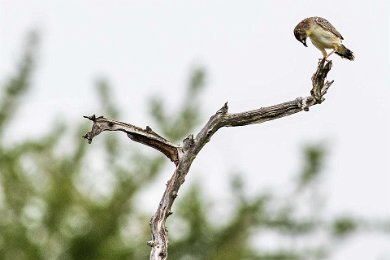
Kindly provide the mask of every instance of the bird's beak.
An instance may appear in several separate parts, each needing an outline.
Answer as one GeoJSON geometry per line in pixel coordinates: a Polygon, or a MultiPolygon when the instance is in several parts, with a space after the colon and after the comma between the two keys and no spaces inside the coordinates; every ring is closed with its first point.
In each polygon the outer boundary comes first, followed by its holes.
{"type": "Polygon", "coordinates": [[[305,47],[308,47],[306,43],[306,40],[303,40],[302,42],[305,47]]]}

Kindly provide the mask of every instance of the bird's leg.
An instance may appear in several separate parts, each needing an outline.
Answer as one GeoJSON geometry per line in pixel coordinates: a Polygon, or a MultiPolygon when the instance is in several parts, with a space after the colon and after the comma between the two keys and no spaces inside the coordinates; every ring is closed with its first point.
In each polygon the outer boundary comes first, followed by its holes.
{"type": "Polygon", "coordinates": [[[325,49],[320,49],[321,53],[322,51],[323,56],[327,62],[331,61],[326,58],[328,58],[330,54],[328,55],[325,49]]]}
{"type": "Polygon", "coordinates": [[[333,49],[333,51],[328,54],[325,58],[326,58],[326,61],[330,62],[328,61],[331,61],[327,59],[328,57],[333,54],[336,50],[337,49],[333,49]]]}

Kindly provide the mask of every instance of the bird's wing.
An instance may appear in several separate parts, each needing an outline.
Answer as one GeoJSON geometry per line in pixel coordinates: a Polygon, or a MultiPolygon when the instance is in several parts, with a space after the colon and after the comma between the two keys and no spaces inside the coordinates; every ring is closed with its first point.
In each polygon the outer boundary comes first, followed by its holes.
{"type": "Polygon", "coordinates": [[[335,35],[343,40],[344,38],[342,36],[335,28],[330,22],[323,18],[319,17],[315,17],[314,20],[316,23],[326,30],[329,31],[335,35]]]}

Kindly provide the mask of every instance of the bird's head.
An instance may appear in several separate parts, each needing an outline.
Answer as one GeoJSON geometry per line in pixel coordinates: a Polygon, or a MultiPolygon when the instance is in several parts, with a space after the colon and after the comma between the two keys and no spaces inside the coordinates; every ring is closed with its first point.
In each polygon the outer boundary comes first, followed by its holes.
{"type": "Polygon", "coordinates": [[[303,30],[305,29],[298,26],[294,29],[294,34],[296,39],[300,42],[306,47],[308,47],[306,43],[307,35],[306,30],[303,30]]]}

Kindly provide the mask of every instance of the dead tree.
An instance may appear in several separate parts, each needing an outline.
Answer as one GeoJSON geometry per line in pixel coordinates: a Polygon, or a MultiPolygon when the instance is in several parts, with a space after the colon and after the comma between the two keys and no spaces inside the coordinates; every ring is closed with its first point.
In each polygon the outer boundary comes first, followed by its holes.
{"type": "Polygon", "coordinates": [[[157,208],[157,210],[150,220],[151,234],[151,240],[147,243],[151,247],[150,260],[163,260],[168,258],[168,237],[166,225],[167,217],[172,214],[171,208],[180,188],[183,183],[193,161],[204,146],[219,129],[223,127],[228,127],[243,126],[253,124],[257,124],[291,115],[303,111],[309,111],[309,107],[317,104],[321,104],[324,100],[324,96],[331,85],[334,81],[326,81],[326,77],[332,66],[332,62],[326,62],[324,58],[319,63],[316,71],[311,78],[312,82],[312,86],[311,95],[306,97],[299,97],[294,100],[267,107],[263,107],[256,109],[239,113],[228,113],[228,104],[226,103],[211,117],[201,130],[195,137],[191,134],[183,140],[182,144],[179,145],[172,143],[156,133],[148,126],[144,129],[133,125],[109,119],[102,116],[83,116],[93,122],[92,130],[83,136],[90,143],[99,134],[104,131],[121,131],[126,133],[128,137],[132,140],[154,148],[161,152],[171,160],[175,165],[175,170],[172,176],[166,185],[166,189],[157,208]]]}

